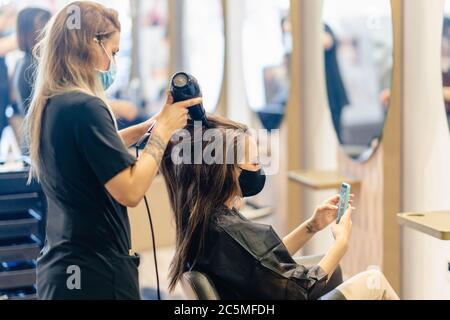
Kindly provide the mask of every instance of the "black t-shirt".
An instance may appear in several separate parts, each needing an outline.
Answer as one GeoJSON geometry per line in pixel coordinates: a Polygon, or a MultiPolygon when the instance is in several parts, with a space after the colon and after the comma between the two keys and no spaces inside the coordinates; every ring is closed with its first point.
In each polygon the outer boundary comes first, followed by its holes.
{"type": "Polygon", "coordinates": [[[90,298],[138,298],[137,277],[137,257],[128,255],[131,245],[130,227],[126,208],[120,204],[109,194],[104,185],[121,171],[133,165],[136,160],[127,150],[117,131],[112,117],[106,105],[101,99],[82,93],[72,92],[53,97],[47,103],[42,119],[41,148],[41,182],[48,201],[48,208],[46,242],[38,261],[38,294],[41,299],[90,298]],[[81,269],[82,290],[68,290],[66,283],[68,277],[67,268],[74,265],[81,269]]]}

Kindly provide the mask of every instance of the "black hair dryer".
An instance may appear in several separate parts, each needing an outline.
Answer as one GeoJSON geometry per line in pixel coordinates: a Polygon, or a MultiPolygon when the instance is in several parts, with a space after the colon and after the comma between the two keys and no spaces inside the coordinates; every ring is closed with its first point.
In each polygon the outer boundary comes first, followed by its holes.
{"type": "MultiPolygon", "coordinates": [[[[199,97],[202,97],[202,94],[200,86],[196,78],[189,74],[184,72],[177,72],[172,78],[170,86],[170,91],[174,100],[174,103],[191,99],[199,97]]],[[[202,103],[188,108],[190,117],[194,121],[201,121],[205,127],[208,127],[208,123],[205,110],[202,103]]]]}

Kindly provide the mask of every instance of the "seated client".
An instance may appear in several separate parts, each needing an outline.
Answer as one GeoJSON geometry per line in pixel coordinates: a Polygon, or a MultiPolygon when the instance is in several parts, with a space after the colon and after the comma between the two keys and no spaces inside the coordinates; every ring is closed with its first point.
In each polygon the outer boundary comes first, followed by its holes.
{"type": "Polygon", "coordinates": [[[199,271],[209,276],[222,299],[295,299],[302,300],[317,299],[331,290],[337,290],[347,299],[398,299],[397,295],[381,272],[374,270],[364,272],[353,277],[335,288],[328,285],[341,259],[347,251],[352,224],[351,220],[352,206],[346,211],[339,224],[335,224],[339,194],[333,197],[317,207],[313,216],[282,240],[270,226],[255,223],[242,216],[237,207],[243,197],[257,195],[265,185],[265,175],[258,161],[256,141],[248,134],[246,126],[219,117],[209,115],[209,127],[215,130],[212,134],[197,134],[193,131],[206,129],[189,123],[180,139],[173,139],[166,150],[161,168],[168,189],[171,206],[175,214],[176,230],[176,253],[170,268],[170,290],[174,289],[184,272],[191,270],[199,271]],[[335,241],[329,250],[315,266],[305,266],[297,263],[292,257],[316,233],[331,224],[335,241]],[[216,161],[205,159],[208,154],[216,161]]]}

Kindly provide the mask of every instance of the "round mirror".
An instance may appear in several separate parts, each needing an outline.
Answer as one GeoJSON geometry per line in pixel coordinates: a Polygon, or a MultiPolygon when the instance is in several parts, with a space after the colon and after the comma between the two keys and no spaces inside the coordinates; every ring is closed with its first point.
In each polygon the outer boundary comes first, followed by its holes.
{"type": "Polygon", "coordinates": [[[214,112],[220,100],[224,71],[225,50],[224,19],[222,4],[221,0],[186,0],[183,2],[182,43],[182,69],[196,77],[200,84],[202,89],[204,107],[207,112],[214,112]]]}
{"type": "Polygon", "coordinates": [[[290,0],[247,0],[243,2],[244,18],[242,40],[244,78],[248,102],[252,110],[256,112],[262,123],[263,127],[269,130],[279,128],[284,114],[289,94],[289,76],[290,58],[292,50],[292,38],[290,16],[290,0]]]}
{"type": "Polygon", "coordinates": [[[147,0],[145,1],[139,1],[138,13],[138,30],[139,70],[141,82],[141,91],[146,102],[147,110],[151,115],[158,112],[166,99],[166,91],[168,87],[169,77],[170,49],[170,44],[168,30],[168,0],[147,0]]]}
{"type": "Polygon", "coordinates": [[[443,26],[442,47],[442,61],[441,65],[442,67],[443,83],[444,99],[446,111],[447,119],[450,129],[450,0],[445,1],[444,16],[443,26]]]}
{"type": "Polygon", "coordinates": [[[369,159],[380,143],[385,120],[390,100],[391,84],[393,65],[393,35],[391,5],[389,0],[323,0],[323,41],[325,61],[325,73],[328,101],[333,124],[339,141],[346,154],[357,161],[364,161],[369,159]]]}

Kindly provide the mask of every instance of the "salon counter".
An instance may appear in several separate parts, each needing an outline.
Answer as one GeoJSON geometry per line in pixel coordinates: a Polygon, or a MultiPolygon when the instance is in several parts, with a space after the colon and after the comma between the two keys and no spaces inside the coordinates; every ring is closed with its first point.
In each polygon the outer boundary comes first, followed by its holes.
{"type": "Polygon", "coordinates": [[[350,185],[355,186],[359,185],[360,181],[350,177],[345,176],[335,171],[304,170],[295,170],[288,172],[289,179],[310,188],[317,190],[335,189],[339,189],[343,181],[350,184],[350,185]]]}
{"type": "Polygon", "coordinates": [[[442,240],[450,240],[450,211],[445,212],[434,212],[412,213],[401,213],[397,215],[397,219],[400,225],[414,229],[418,231],[429,235],[435,238],[442,240]]]}

